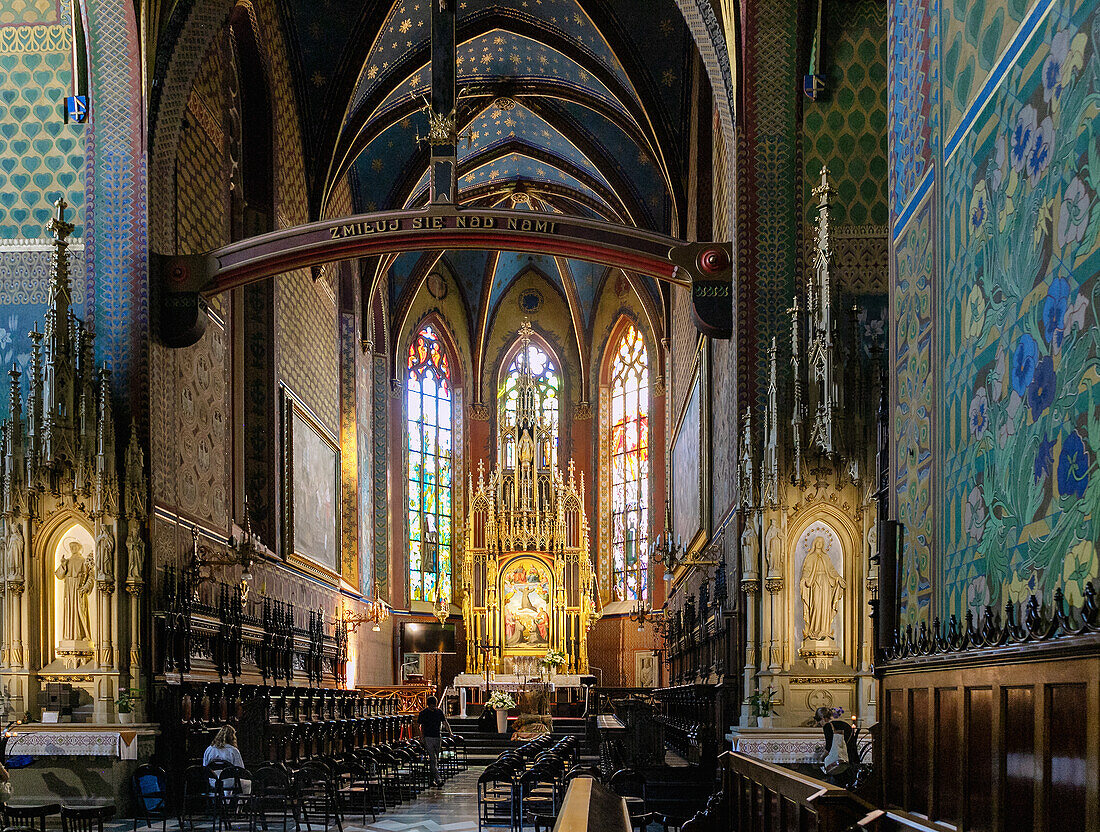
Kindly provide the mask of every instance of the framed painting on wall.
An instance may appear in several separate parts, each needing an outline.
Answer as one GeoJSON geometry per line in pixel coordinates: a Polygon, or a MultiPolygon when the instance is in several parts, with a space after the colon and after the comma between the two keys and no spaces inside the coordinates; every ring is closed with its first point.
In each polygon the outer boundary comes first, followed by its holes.
{"type": "Polygon", "coordinates": [[[660,667],[659,652],[651,650],[636,650],[634,654],[634,686],[641,688],[657,688],[660,684],[660,667]]]}
{"type": "Polygon", "coordinates": [[[284,497],[286,504],[284,515],[284,547],[288,560],[312,574],[333,583],[339,582],[340,554],[339,546],[340,504],[340,488],[339,449],[336,439],[321,425],[288,388],[284,387],[284,497]]]}
{"type": "Polygon", "coordinates": [[[672,531],[688,550],[700,545],[705,537],[706,506],[704,485],[708,476],[704,415],[706,411],[702,381],[705,369],[703,347],[698,352],[689,394],[675,429],[672,446],[671,479],[672,531]]]}

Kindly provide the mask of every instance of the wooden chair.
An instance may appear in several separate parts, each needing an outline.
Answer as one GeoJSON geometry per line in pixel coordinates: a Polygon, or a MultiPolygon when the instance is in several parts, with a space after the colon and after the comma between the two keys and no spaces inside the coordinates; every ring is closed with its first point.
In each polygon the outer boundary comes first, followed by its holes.
{"type": "Polygon", "coordinates": [[[109,820],[116,814],[114,805],[103,806],[82,808],[73,808],[62,806],[60,810],[62,828],[63,832],[103,832],[105,820],[109,820]]]}
{"type": "Polygon", "coordinates": [[[162,823],[162,830],[166,830],[168,814],[167,789],[167,774],[162,768],[148,764],[142,764],[136,769],[131,777],[131,790],[134,806],[133,830],[136,832],[138,818],[144,819],[146,827],[151,827],[154,821],[159,819],[162,823]]]}
{"type": "Polygon", "coordinates": [[[46,818],[60,813],[62,807],[57,803],[28,807],[12,807],[4,805],[3,809],[4,827],[16,826],[36,829],[40,832],[46,832],[46,818]]]}

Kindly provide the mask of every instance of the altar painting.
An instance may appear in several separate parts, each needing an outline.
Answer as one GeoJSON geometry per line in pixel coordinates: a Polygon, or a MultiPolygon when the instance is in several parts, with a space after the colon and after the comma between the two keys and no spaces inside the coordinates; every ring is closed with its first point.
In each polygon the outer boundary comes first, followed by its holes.
{"type": "Polygon", "coordinates": [[[546,651],[550,646],[552,582],[550,569],[543,561],[532,557],[521,557],[511,561],[504,566],[501,577],[501,594],[503,614],[504,646],[507,651],[514,653],[546,651]]]}

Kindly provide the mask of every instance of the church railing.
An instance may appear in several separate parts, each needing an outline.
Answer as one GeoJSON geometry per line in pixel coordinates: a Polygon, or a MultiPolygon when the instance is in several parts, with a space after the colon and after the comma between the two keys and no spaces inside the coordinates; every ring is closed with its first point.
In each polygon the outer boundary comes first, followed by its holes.
{"type": "Polygon", "coordinates": [[[726,752],[719,758],[725,807],[729,814],[722,828],[760,832],[799,832],[811,828],[823,832],[846,832],[875,808],[850,791],[776,765],[734,752],[726,752]]]}

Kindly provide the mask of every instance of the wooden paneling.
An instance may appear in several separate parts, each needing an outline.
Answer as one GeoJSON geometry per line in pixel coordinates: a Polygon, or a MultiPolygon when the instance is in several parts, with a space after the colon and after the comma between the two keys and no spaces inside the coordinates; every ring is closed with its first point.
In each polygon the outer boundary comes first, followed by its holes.
{"type": "Polygon", "coordinates": [[[1034,692],[1031,686],[1002,688],[1004,755],[1004,774],[1002,803],[1007,817],[1021,820],[1033,817],[1036,779],[1034,692]]]}
{"type": "MultiPolygon", "coordinates": [[[[1048,744],[1049,754],[1044,763],[1046,769],[1044,780],[1049,786],[1047,801],[1052,827],[1070,829],[1075,819],[1084,818],[1086,811],[1086,776],[1088,763],[1087,738],[1085,730],[1063,730],[1050,735],[1048,744]]],[[[1047,723],[1052,726],[1082,726],[1082,717],[1087,711],[1087,684],[1056,685],[1047,687],[1047,723]]]]}
{"type": "Polygon", "coordinates": [[[978,650],[960,655],[915,657],[880,665],[884,725],[881,729],[882,790],[887,806],[963,832],[1006,832],[1023,829],[1100,831],[1100,643],[1090,635],[1079,640],[978,650]]]}
{"type": "MultiPolygon", "coordinates": [[[[967,703],[965,727],[967,761],[965,766],[966,828],[983,831],[991,829],[992,805],[992,780],[990,774],[993,768],[992,729],[992,688],[976,688],[966,690],[967,703]]],[[[950,790],[952,784],[946,783],[944,788],[950,790]]]]}
{"type": "Polygon", "coordinates": [[[933,735],[933,746],[935,773],[932,783],[934,791],[930,816],[953,823],[958,823],[958,783],[961,772],[959,761],[960,754],[959,731],[959,697],[957,688],[935,689],[935,719],[933,735]]]}

